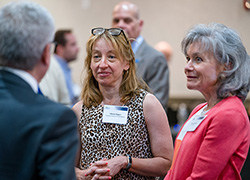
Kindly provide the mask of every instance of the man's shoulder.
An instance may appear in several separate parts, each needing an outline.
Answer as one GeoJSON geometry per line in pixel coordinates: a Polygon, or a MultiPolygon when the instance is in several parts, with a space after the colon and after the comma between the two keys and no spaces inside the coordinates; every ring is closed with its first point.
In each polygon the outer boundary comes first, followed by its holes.
{"type": "Polygon", "coordinates": [[[34,109],[38,109],[37,112],[41,113],[39,114],[47,113],[43,115],[46,116],[60,116],[65,115],[70,116],[74,116],[74,112],[68,107],[59,103],[53,101],[47,98],[43,97],[38,97],[36,103],[34,105],[34,109]]]}
{"type": "Polygon", "coordinates": [[[41,110],[45,110],[49,112],[53,112],[52,113],[56,111],[73,111],[68,107],[59,103],[53,101],[45,97],[41,97],[37,99],[37,105],[41,104],[39,105],[42,106],[41,110]]]}
{"type": "Polygon", "coordinates": [[[150,59],[155,58],[157,59],[161,59],[166,61],[164,55],[160,52],[155,49],[144,40],[141,44],[138,50],[138,53],[142,54],[146,57],[150,57],[150,59]]]}
{"type": "Polygon", "coordinates": [[[64,105],[57,103],[45,98],[42,99],[37,101],[37,103],[36,107],[32,108],[34,111],[32,116],[34,117],[35,116],[38,122],[40,122],[45,126],[49,127],[50,126],[58,126],[55,124],[60,124],[70,126],[74,124],[76,125],[77,121],[75,113],[68,107],[64,105]],[[38,107],[40,106],[41,108],[38,107]]]}
{"type": "Polygon", "coordinates": [[[152,46],[148,44],[146,40],[144,40],[139,47],[140,50],[140,47],[143,51],[148,50],[152,51],[157,53],[157,52],[152,46]]]}

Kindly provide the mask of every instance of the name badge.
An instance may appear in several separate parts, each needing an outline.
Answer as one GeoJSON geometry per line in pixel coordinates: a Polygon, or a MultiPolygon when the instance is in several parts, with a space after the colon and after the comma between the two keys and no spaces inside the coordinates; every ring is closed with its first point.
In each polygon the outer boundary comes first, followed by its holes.
{"type": "Polygon", "coordinates": [[[178,136],[177,139],[182,140],[183,140],[184,137],[187,132],[191,132],[196,130],[196,129],[199,125],[206,117],[208,115],[197,115],[199,116],[195,116],[190,119],[184,126],[178,136]]]}
{"type": "Polygon", "coordinates": [[[108,105],[104,105],[103,119],[102,122],[104,123],[108,123],[123,124],[127,124],[128,111],[128,107],[126,106],[118,106],[108,105]]]}
{"type": "Polygon", "coordinates": [[[187,123],[185,125],[183,129],[185,131],[194,131],[205,118],[207,115],[203,115],[199,116],[195,116],[194,118],[190,119],[191,120],[187,123]]]}

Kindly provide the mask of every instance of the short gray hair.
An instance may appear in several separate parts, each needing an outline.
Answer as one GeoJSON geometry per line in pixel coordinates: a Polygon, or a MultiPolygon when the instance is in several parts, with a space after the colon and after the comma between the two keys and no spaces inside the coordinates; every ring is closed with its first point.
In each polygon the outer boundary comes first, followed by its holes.
{"type": "Polygon", "coordinates": [[[190,29],[181,43],[183,52],[187,56],[187,50],[191,44],[197,42],[201,43],[203,50],[212,52],[215,58],[219,64],[224,64],[228,67],[221,75],[219,79],[220,84],[217,92],[218,98],[223,99],[231,95],[235,95],[244,101],[246,97],[249,90],[250,84],[250,58],[237,32],[230,28],[229,28],[222,24],[212,23],[207,25],[199,24],[190,29]]]}
{"type": "Polygon", "coordinates": [[[43,7],[35,3],[29,2],[11,2],[6,5],[0,9],[0,66],[6,66],[26,70],[32,70],[35,65],[41,57],[45,47],[47,44],[53,41],[54,31],[54,24],[53,19],[49,12],[43,7]]]}

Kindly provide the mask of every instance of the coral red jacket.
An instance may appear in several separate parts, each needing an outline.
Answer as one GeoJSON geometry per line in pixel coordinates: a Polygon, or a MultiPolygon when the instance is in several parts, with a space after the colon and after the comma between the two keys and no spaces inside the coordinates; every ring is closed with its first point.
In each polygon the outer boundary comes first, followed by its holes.
{"type": "MultiPolygon", "coordinates": [[[[206,113],[206,117],[193,132],[187,132],[182,140],[178,140],[179,133],[176,139],[175,144],[174,158],[172,166],[164,180],[189,180],[194,179],[211,180],[222,179],[231,180],[241,179],[240,173],[248,152],[250,140],[250,125],[247,113],[241,100],[237,97],[233,96],[234,97],[229,97],[221,101],[206,113]]],[[[207,104],[205,103],[197,106],[192,112],[188,120],[197,112],[207,104]]]]}

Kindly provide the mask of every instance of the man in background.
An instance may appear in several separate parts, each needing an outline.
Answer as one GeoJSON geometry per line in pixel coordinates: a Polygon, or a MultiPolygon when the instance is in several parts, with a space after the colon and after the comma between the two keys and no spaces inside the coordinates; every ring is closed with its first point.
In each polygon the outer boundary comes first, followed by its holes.
{"type": "Polygon", "coordinates": [[[53,41],[54,29],[53,19],[48,11],[35,3],[22,1],[23,2],[14,2],[6,5],[0,9],[0,143],[0,180],[16,180],[23,179],[27,180],[44,179],[51,179],[70,180],[75,179],[74,164],[78,144],[77,127],[77,121],[74,112],[68,108],[64,106],[51,101],[39,94],[38,84],[45,74],[50,64],[50,54],[51,42],[53,41]]]}
{"type": "Polygon", "coordinates": [[[41,88],[44,92],[45,96],[48,96],[48,98],[53,99],[53,97],[52,93],[55,92],[54,94],[57,94],[57,100],[59,96],[61,97],[68,98],[61,101],[56,101],[65,104],[65,103],[69,97],[70,102],[70,106],[74,105],[78,100],[79,94],[80,91],[78,86],[73,82],[71,71],[69,64],[77,59],[77,57],[79,50],[75,36],[70,29],[65,29],[63,30],[58,30],[55,34],[54,43],[55,41],[56,45],[54,51],[54,57],[56,62],[53,62],[54,60],[51,62],[53,63],[44,79],[42,80],[41,84],[41,88]],[[63,72],[63,76],[62,78],[64,79],[65,83],[60,83],[60,85],[56,85],[60,82],[58,78],[59,74],[61,75],[63,72]],[[67,91],[66,95],[62,96],[59,94],[65,94],[65,91],[67,91]],[[66,84],[66,88],[65,90],[65,85],[63,84],[66,84]]]}
{"type": "Polygon", "coordinates": [[[50,59],[51,59],[49,68],[47,72],[43,78],[40,83],[40,87],[44,95],[51,100],[63,104],[67,106],[71,106],[72,102],[71,101],[66,83],[65,79],[64,74],[59,64],[53,55],[52,54],[50,59]]]}
{"type": "Polygon", "coordinates": [[[166,111],[168,101],[169,91],[169,72],[167,62],[163,54],[159,52],[152,47],[147,44],[145,40],[140,34],[142,30],[144,21],[140,19],[138,7],[134,4],[127,1],[122,1],[114,7],[112,16],[113,18],[112,23],[112,27],[116,28],[120,28],[124,30],[128,36],[132,43],[132,48],[134,52],[137,66],[137,72],[138,76],[142,78],[148,85],[159,100],[165,109],[166,111]]]}
{"type": "Polygon", "coordinates": [[[65,29],[67,30],[58,30],[55,34],[54,42],[56,42],[55,53],[55,57],[57,61],[62,69],[63,70],[66,83],[71,102],[72,106],[73,105],[78,101],[79,93],[79,88],[73,81],[71,73],[71,68],[70,70],[69,63],[70,63],[77,59],[78,51],[79,53],[79,48],[75,36],[70,29],[65,29]]]}

